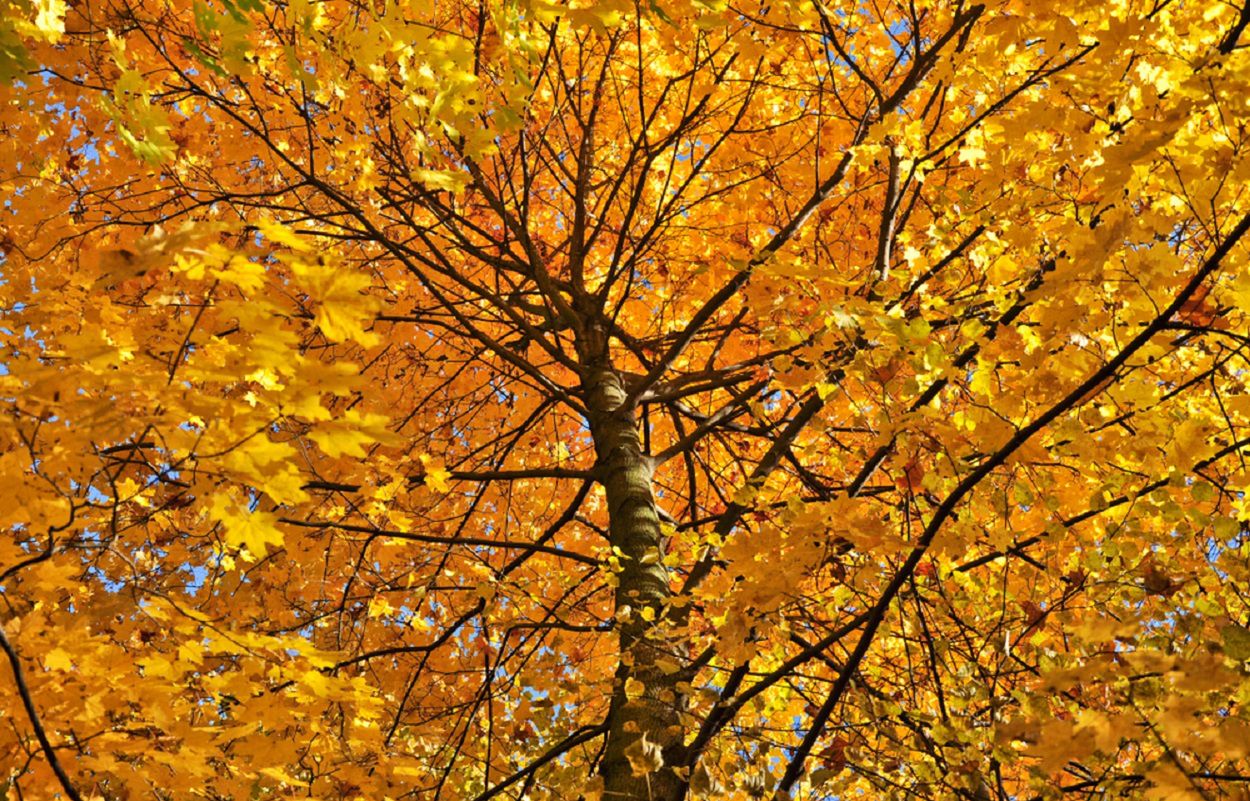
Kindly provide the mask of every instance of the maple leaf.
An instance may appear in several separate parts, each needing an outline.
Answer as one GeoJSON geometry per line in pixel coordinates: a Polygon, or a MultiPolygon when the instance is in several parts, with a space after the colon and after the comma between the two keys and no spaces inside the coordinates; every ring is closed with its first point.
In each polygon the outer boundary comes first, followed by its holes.
{"type": "Polygon", "coordinates": [[[366,275],[336,268],[326,264],[312,264],[296,261],[293,265],[294,271],[313,299],[318,303],[315,315],[315,322],[324,335],[334,343],[352,338],[364,345],[372,345],[379,341],[377,335],[367,331],[365,327],[372,319],[377,303],[364,292],[371,284],[371,279],[366,275]]]}
{"type": "Polygon", "coordinates": [[[58,648],[54,648],[46,653],[44,657],[44,665],[48,670],[69,671],[74,669],[74,665],[71,657],[65,650],[58,648]]]}
{"type": "Polygon", "coordinates": [[[446,493],[452,491],[449,482],[452,474],[439,461],[428,454],[421,454],[420,461],[422,468],[421,477],[426,486],[440,493],[446,493]]]}
{"type": "Polygon", "coordinates": [[[365,455],[364,445],[372,443],[396,443],[397,439],[387,427],[388,418],[384,415],[373,413],[363,413],[353,409],[347,411],[342,417],[318,424],[308,435],[327,455],[334,457],[341,456],[361,457],[365,455]]]}
{"type": "Polygon", "coordinates": [[[277,517],[270,513],[257,510],[247,510],[228,495],[216,495],[209,506],[209,515],[222,524],[226,543],[231,546],[246,548],[253,558],[264,556],[271,545],[280,547],[284,540],[284,534],[277,527],[277,517]]]}

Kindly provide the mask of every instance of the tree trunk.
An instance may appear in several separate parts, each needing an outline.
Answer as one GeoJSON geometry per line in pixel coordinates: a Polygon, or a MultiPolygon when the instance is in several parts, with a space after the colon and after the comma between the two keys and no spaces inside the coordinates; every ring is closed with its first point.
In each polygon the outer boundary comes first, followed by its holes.
{"type": "Polygon", "coordinates": [[[583,385],[597,457],[597,473],[605,488],[609,514],[609,541],[623,554],[614,602],[619,630],[620,656],[608,718],[607,744],[601,768],[605,801],[666,801],[680,797],[681,780],[672,770],[682,746],[681,712],[684,700],[676,688],[678,679],[673,670],[678,654],[668,653],[667,672],[658,665],[665,657],[668,638],[663,633],[664,604],[671,594],[668,572],[662,562],[663,535],[651,486],[652,464],[643,451],[633,409],[623,407],[628,394],[619,374],[613,368],[600,341],[582,351],[587,358],[583,385]],[[637,776],[634,765],[649,763],[658,769],[637,776]]]}

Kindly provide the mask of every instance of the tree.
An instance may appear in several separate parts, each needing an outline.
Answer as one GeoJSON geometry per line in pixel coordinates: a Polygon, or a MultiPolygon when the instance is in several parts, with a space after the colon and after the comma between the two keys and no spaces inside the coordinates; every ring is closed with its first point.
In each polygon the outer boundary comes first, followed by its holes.
{"type": "Polygon", "coordinates": [[[9,668],[0,684],[0,783],[10,799],[503,799],[1240,797],[1250,779],[1250,598],[1247,202],[1250,5],[1170,1],[820,4],[775,0],[349,2],[345,0],[6,0],[0,34],[5,200],[2,235],[0,641],[9,668]]]}

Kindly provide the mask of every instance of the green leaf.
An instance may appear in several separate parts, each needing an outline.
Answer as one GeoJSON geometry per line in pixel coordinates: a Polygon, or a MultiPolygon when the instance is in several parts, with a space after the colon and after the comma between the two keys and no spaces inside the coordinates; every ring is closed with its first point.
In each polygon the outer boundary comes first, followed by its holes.
{"type": "Polygon", "coordinates": [[[1239,625],[1232,624],[1222,627],[1221,632],[1225,654],[1231,658],[1241,661],[1250,659],[1250,631],[1239,625]]]}

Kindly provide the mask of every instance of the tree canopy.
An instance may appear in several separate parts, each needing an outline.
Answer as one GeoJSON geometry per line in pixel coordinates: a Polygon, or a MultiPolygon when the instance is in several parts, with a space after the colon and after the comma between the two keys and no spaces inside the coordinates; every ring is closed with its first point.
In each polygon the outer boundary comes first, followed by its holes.
{"type": "Polygon", "coordinates": [[[1250,260],[1250,6],[1216,0],[653,0],[0,0],[0,478],[0,787],[9,801],[503,800],[1245,798],[1250,784],[1250,260]]]}

